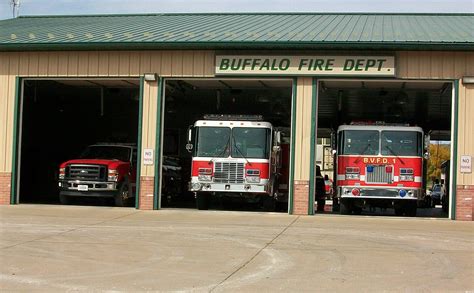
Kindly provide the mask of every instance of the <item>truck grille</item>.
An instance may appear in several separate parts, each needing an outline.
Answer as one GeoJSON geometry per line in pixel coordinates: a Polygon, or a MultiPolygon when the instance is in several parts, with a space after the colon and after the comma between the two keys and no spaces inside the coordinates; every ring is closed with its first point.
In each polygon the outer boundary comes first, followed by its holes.
{"type": "Polygon", "coordinates": [[[98,165],[70,165],[66,167],[65,174],[66,179],[74,180],[97,181],[107,181],[107,170],[106,166],[98,165]]]}
{"type": "Polygon", "coordinates": [[[244,163],[236,163],[220,162],[216,162],[214,168],[214,182],[219,183],[244,183],[244,163]]]}
{"type": "Polygon", "coordinates": [[[373,168],[372,172],[368,172],[366,166],[366,183],[392,183],[392,173],[387,173],[386,170],[386,166],[384,165],[379,165],[377,166],[370,166],[373,168]]]}

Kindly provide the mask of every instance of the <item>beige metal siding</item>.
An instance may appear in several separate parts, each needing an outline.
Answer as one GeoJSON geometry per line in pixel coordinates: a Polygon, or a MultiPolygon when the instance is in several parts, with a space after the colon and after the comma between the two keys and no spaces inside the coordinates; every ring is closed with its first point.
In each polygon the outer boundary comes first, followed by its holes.
{"type": "Polygon", "coordinates": [[[312,120],[311,122],[312,102],[312,77],[301,77],[297,79],[296,111],[295,156],[295,169],[294,180],[309,180],[310,160],[311,132],[311,128],[312,120]]]}
{"type": "MultiPolygon", "coordinates": [[[[143,97],[142,134],[142,150],[147,148],[151,149],[155,149],[156,136],[156,132],[157,106],[158,86],[158,82],[145,82],[144,86],[143,97]]],[[[146,165],[146,166],[142,164],[141,169],[141,176],[154,176],[154,166],[146,165]]]]}
{"type": "MultiPolygon", "coordinates": [[[[101,51],[99,52],[44,52],[0,53],[0,172],[11,172],[14,97],[16,76],[29,77],[48,77],[52,78],[63,77],[137,77],[147,72],[155,72],[164,77],[214,77],[214,51],[101,51]]],[[[455,79],[467,75],[474,76],[474,52],[398,52],[397,57],[397,77],[404,79],[455,79]]],[[[295,180],[309,180],[309,172],[311,109],[311,77],[298,78],[296,119],[295,172],[295,180]]],[[[459,116],[459,145],[458,154],[469,154],[474,157],[473,124],[474,119],[469,116],[473,109],[474,91],[471,86],[465,87],[461,82],[459,90],[460,107],[459,116]]],[[[154,148],[155,137],[157,88],[155,84],[145,84],[143,122],[143,147],[154,148]]],[[[462,175],[458,173],[459,184],[474,184],[474,175],[462,175]]],[[[144,177],[153,175],[153,168],[147,166],[143,172],[144,177]]]]}
{"type": "Polygon", "coordinates": [[[1,68],[13,62],[13,71],[7,70],[1,73],[7,75],[14,73],[23,77],[137,77],[147,72],[154,72],[165,77],[210,77],[214,76],[214,51],[104,51],[78,52],[73,51],[69,52],[0,52],[1,68]]]}
{"type": "MultiPolygon", "coordinates": [[[[64,77],[73,78],[138,77],[144,73],[153,72],[165,77],[214,77],[214,51],[93,51],[89,52],[85,51],[79,52],[73,51],[69,52],[0,52],[0,172],[11,172],[12,158],[14,97],[15,89],[15,76],[23,77],[60,78],[64,77]]],[[[155,148],[155,138],[157,87],[156,83],[146,84],[144,90],[143,135],[143,148],[155,148]]],[[[142,173],[145,176],[153,176],[154,168],[147,166],[142,173]]]]}
{"type": "Polygon", "coordinates": [[[459,99],[458,122],[459,120],[458,129],[458,162],[457,185],[474,185],[474,174],[460,173],[459,169],[460,159],[461,155],[469,155],[474,158],[474,89],[474,85],[464,85],[460,82],[459,91],[459,99]]]}
{"type": "Polygon", "coordinates": [[[422,51],[418,52],[398,52],[396,57],[397,61],[397,78],[422,79],[454,79],[459,78],[465,75],[474,75],[474,52],[429,52],[422,51]]]}
{"type": "MultiPolygon", "coordinates": [[[[474,76],[474,52],[399,52],[397,55],[398,65],[397,78],[419,79],[459,79],[465,76],[474,76]]],[[[474,185],[474,174],[463,174],[459,173],[460,155],[469,155],[474,157],[474,115],[474,89],[473,85],[464,85],[460,81],[458,91],[459,96],[458,119],[458,157],[457,184],[462,185],[474,185]]]]}

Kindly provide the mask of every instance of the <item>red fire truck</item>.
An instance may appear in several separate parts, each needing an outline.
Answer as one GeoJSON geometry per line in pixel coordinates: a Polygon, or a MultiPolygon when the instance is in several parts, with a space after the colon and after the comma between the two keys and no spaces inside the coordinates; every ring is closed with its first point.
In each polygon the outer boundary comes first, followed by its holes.
{"type": "Polygon", "coordinates": [[[188,143],[186,147],[192,154],[191,180],[189,184],[189,190],[194,192],[198,209],[208,209],[210,196],[238,197],[255,200],[261,200],[266,210],[274,210],[277,202],[288,202],[288,178],[283,174],[289,174],[282,169],[288,156],[282,156],[281,137],[282,131],[273,128],[271,123],[263,121],[262,116],[246,115],[205,115],[203,120],[197,120],[188,132],[188,143]]]}
{"type": "Polygon", "coordinates": [[[374,124],[359,123],[339,127],[337,133],[337,149],[336,156],[337,194],[341,214],[360,213],[365,206],[380,207],[394,207],[396,215],[416,216],[417,208],[417,202],[424,199],[423,176],[423,164],[425,144],[424,140],[429,144],[429,138],[425,138],[421,127],[411,127],[407,125],[391,125],[380,123],[374,124]]]}

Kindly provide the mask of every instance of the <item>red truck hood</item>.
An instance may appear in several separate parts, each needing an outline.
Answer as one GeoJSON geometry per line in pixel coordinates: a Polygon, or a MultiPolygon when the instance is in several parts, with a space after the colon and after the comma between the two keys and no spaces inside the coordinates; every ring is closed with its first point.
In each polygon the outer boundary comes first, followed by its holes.
{"type": "Polygon", "coordinates": [[[75,160],[70,160],[62,163],[59,167],[63,168],[67,165],[72,164],[82,164],[105,165],[112,169],[116,168],[120,165],[128,163],[129,162],[124,162],[119,160],[115,160],[95,159],[73,159],[75,160]]]}

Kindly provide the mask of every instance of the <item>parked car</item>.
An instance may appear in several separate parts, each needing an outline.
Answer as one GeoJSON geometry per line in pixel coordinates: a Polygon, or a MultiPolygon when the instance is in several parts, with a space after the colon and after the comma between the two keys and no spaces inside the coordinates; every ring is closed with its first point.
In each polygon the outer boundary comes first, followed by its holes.
{"type": "Polygon", "coordinates": [[[431,194],[431,207],[435,207],[435,205],[439,205],[441,204],[442,192],[443,194],[442,185],[440,184],[435,184],[432,189],[431,194]]]}
{"type": "Polygon", "coordinates": [[[178,158],[167,156],[163,156],[162,175],[162,194],[161,192],[162,200],[162,204],[170,204],[178,198],[183,195],[182,167],[178,158]]]}
{"type": "Polygon", "coordinates": [[[332,199],[333,193],[333,181],[331,179],[330,180],[326,174],[324,177],[325,186],[326,198],[328,199],[332,199]]]}

